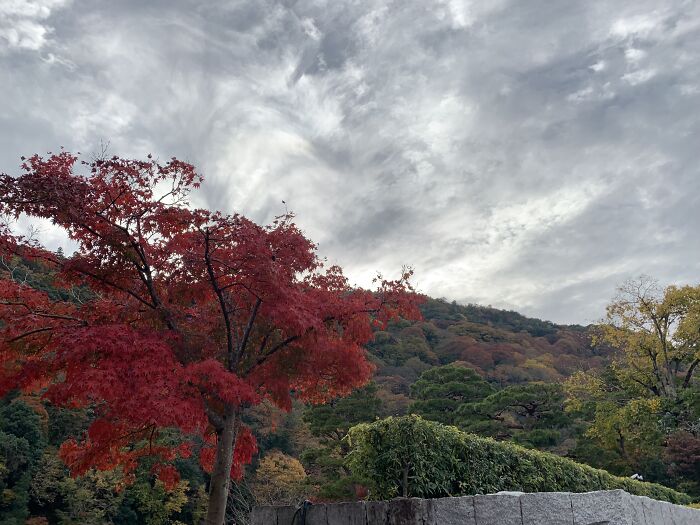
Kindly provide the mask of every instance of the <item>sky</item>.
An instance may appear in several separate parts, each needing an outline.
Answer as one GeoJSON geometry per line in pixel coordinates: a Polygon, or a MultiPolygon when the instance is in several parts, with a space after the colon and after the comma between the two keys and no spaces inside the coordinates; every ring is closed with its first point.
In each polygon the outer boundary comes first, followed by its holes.
{"type": "MultiPolygon", "coordinates": [[[[488,0],[142,1],[0,0],[0,172],[19,173],[19,156],[65,149],[91,155],[107,144],[110,155],[186,159],[206,177],[195,199],[197,206],[242,213],[263,224],[289,209],[328,262],[342,265],[353,283],[366,287],[377,272],[393,278],[404,264],[414,267],[416,288],[432,296],[511,309],[555,322],[585,324],[600,319],[618,284],[644,273],[664,283],[697,283],[700,270],[700,2],[679,0],[488,0]]],[[[48,246],[66,245],[50,225],[41,225],[48,246]]]]}

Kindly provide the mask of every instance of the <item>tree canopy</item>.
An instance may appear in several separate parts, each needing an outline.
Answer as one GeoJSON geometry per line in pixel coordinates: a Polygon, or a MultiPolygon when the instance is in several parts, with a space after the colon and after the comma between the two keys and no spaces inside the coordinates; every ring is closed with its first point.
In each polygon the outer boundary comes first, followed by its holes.
{"type": "Polygon", "coordinates": [[[45,250],[35,239],[13,235],[8,225],[0,231],[0,249],[6,263],[0,277],[0,395],[13,389],[37,390],[55,406],[91,406],[96,414],[83,439],[70,439],[61,446],[61,455],[76,475],[94,467],[104,470],[120,466],[128,477],[143,457],[156,457],[152,470],[169,487],[176,486],[178,475],[172,461],[192,454],[192,440],[170,443],[158,439],[160,429],[174,427],[203,441],[199,460],[211,474],[208,524],[222,524],[230,475],[236,477],[256,450],[254,437],[242,422],[242,411],[267,399],[289,410],[292,389],[298,398],[317,403],[349,392],[368,381],[371,371],[362,346],[372,338],[372,327],[398,317],[418,318],[417,299],[408,282],[410,270],[394,281],[379,278],[376,292],[352,288],[338,266],[324,268],[313,243],[304,236],[287,213],[263,227],[238,214],[230,215],[191,207],[188,194],[203,182],[192,166],[173,158],[166,162],[113,158],[79,162],[76,156],[63,152],[45,158],[37,155],[25,160],[21,176],[0,175],[0,214],[48,219],[63,229],[79,246],[71,258],[45,250]],[[59,297],[32,286],[14,271],[15,258],[43,263],[54,272],[59,297]],[[75,293],[87,287],[92,294],[75,293]]]}
{"type": "Polygon", "coordinates": [[[565,395],[562,384],[534,382],[520,385],[511,385],[499,390],[480,401],[462,405],[458,410],[459,426],[468,431],[501,439],[511,439],[523,444],[540,448],[546,448],[557,444],[560,439],[560,430],[571,422],[564,410],[565,395]]]}
{"type": "Polygon", "coordinates": [[[423,373],[420,377],[411,387],[411,397],[415,400],[411,406],[411,412],[421,415],[427,419],[440,422],[444,424],[455,424],[458,418],[458,410],[461,405],[482,400],[494,391],[493,387],[471,368],[456,363],[430,369],[423,373]]]}
{"type": "Polygon", "coordinates": [[[688,469],[678,455],[679,449],[692,451],[700,430],[699,386],[696,375],[700,357],[700,287],[672,286],[662,289],[651,278],[644,277],[621,285],[618,295],[608,306],[606,319],[599,326],[599,339],[615,350],[612,363],[603,369],[576,372],[566,382],[568,411],[590,421],[581,445],[588,439],[596,446],[587,452],[585,446],[578,446],[578,452],[590,462],[609,456],[606,467],[628,472],[632,469],[662,480],[669,480],[683,472],[691,477],[680,481],[686,490],[694,492],[700,488],[700,478],[692,468],[688,469]]]}

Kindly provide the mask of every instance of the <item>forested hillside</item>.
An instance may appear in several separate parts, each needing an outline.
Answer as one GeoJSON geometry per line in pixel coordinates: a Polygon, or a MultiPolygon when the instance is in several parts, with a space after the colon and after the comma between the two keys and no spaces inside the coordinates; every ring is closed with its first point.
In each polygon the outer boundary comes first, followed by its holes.
{"type": "Polygon", "coordinates": [[[525,317],[515,312],[474,305],[464,306],[442,300],[430,299],[422,307],[424,321],[396,323],[387,331],[378,332],[368,348],[377,368],[375,380],[381,389],[380,394],[383,400],[383,413],[390,414],[404,413],[410,403],[410,386],[424,372],[432,367],[459,362],[472,369],[491,384],[502,386],[538,381],[551,382],[561,381],[577,370],[599,368],[609,362],[610,351],[592,345],[590,329],[579,326],[560,326],[544,321],[525,317]]]}
{"type": "MultiPolygon", "coordinates": [[[[700,439],[698,435],[698,395],[692,378],[685,393],[671,404],[643,392],[627,388],[619,355],[597,327],[561,326],[494,308],[452,303],[439,299],[429,299],[422,305],[423,321],[397,321],[377,333],[367,349],[376,368],[371,384],[337,400],[316,407],[295,401],[289,413],[265,403],[249,410],[244,419],[258,439],[258,454],[242,479],[231,487],[230,523],[245,523],[245,510],[255,503],[293,503],[301,499],[336,500],[362,498],[372,494],[371,482],[349,470],[344,458],[349,448],[344,436],[353,425],[392,415],[412,413],[477,434],[553,452],[625,476],[636,474],[697,496],[700,478],[700,439]]],[[[134,472],[124,476],[120,470],[92,470],[74,479],[58,455],[60,445],[70,438],[82,439],[94,413],[89,407],[75,410],[54,407],[46,400],[13,391],[0,401],[0,525],[105,523],[122,524],[196,523],[204,514],[208,476],[195,459],[201,451],[192,450],[192,458],[175,461],[181,480],[171,487],[156,479],[148,458],[142,458],[134,472]]],[[[14,272],[17,279],[56,298],[66,292],[53,287],[51,274],[41,264],[3,260],[4,270],[14,272]]],[[[73,289],[67,299],[79,302],[91,292],[86,289],[73,289]]],[[[159,442],[178,443],[178,430],[159,436],[159,442]]]]}

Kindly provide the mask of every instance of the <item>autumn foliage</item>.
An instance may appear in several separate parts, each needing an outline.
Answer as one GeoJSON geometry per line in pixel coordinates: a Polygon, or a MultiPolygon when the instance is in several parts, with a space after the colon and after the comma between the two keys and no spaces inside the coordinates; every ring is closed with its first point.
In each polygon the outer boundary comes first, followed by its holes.
{"type": "Polygon", "coordinates": [[[395,317],[418,318],[417,298],[408,282],[409,270],[394,282],[378,278],[375,292],[351,287],[338,266],[325,267],[316,253],[316,246],[304,236],[288,213],[261,227],[243,216],[192,208],[187,196],[202,180],[190,164],[173,159],[167,162],[114,158],[83,162],[66,151],[46,158],[35,156],[25,161],[21,176],[0,175],[0,213],[10,217],[26,216],[50,219],[77,243],[80,249],[68,259],[51,252],[32,239],[13,235],[7,226],[0,231],[0,249],[5,262],[0,283],[0,395],[15,389],[38,392],[57,406],[92,407],[97,416],[82,439],[64,442],[60,454],[75,474],[121,466],[128,476],[144,456],[157,458],[153,471],[170,487],[179,481],[172,461],[198,452],[203,468],[211,470],[221,453],[216,446],[228,424],[236,435],[230,474],[237,477],[256,450],[255,438],[241,423],[242,412],[266,399],[287,410],[293,397],[317,403],[349,392],[369,379],[371,372],[363,347],[372,337],[373,325],[382,326],[395,317]],[[13,258],[41,261],[53,274],[66,299],[56,300],[16,278],[11,269],[13,258]],[[181,441],[160,439],[163,428],[181,429],[181,441]]]}

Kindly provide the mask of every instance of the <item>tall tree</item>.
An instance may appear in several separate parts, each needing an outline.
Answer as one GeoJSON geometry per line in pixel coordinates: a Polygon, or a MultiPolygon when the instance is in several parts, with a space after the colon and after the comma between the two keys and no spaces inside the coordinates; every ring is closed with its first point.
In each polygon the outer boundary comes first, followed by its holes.
{"type": "Polygon", "coordinates": [[[642,388],[649,395],[676,400],[680,391],[691,386],[693,377],[700,362],[700,287],[681,287],[671,286],[662,290],[652,278],[642,277],[637,280],[628,281],[619,288],[619,294],[607,308],[607,318],[600,326],[601,339],[620,351],[616,365],[621,379],[642,388]]]}
{"type": "Polygon", "coordinates": [[[153,470],[169,487],[178,482],[173,460],[191,454],[189,443],[171,444],[158,441],[159,428],[175,427],[206,440],[199,459],[211,473],[207,524],[223,524],[230,476],[238,477],[256,449],[253,436],[242,423],[243,411],[267,398],[285,409],[291,406],[290,390],[301,399],[317,403],[346,393],[368,381],[371,370],[362,347],[372,338],[372,324],[382,325],[397,316],[420,317],[407,270],[396,282],[379,278],[376,292],[351,288],[337,265],[325,269],[313,245],[294,224],[292,215],[280,216],[270,226],[260,226],[242,216],[192,208],[187,196],[202,180],[191,165],[174,159],[164,163],[153,160],[101,159],[78,163],[78,158],[65,151],[45,158],[36,155],[24,162],[21,176],[0,175],[0,215],[44,218],[64,229],[80,248],[68,259],[42,248],[35,240],[13,235],[7,225],[0,233],[2,253],[45,263],[56,272],[57,282],[66,290],[89,287],[93,294],[61,300],[29,286],[11,271],[3,270],[0,282],[0,394],[13,389],[43,389],[43,395],[57,406],[93,406],[97,416],[83,439],[64,442],[60,453],[75,475],[94,467],[105,470],[120,465],[128,475],[145,455],[158,457],[153,470]]]}
{"type": "Polygon", "coordinates": [[[274,450],[269,452],[261,459],[255,473],[251,490],[257,503],[261,505],[278,505],[282,504],[295,505],[302,499],[306,489],[307,475],[302,464],[298,460],[279,451],[274,450]]]}
{"type": "Polygon", "coordinates": [[[29,516],[28,502],[31,480],[37,469],[37,465],[46,444],[39,415],[28,405],[18,398],[8,402],[0,403],[0,525],[18,525],[24,523],[29,516]]]}
{"type": "Polygon", "coordinates": [[[567,408],[590,422],[585,437],[595,442],[598,450],[602,448],[618,457],[613,466],[620,472],[636,472],[644,474],[647,479],[660,478],[660,461],[673,455],[662,453],[666,437],[684,430],[694,437],[698,434],[697,396],[698,386],[696,375],[700,361],[700,287],[689,286],[660,288],[654,280],[644,277],[622,284],[617,297],[608,305],[606,318],[598,328],[600,341],[616,350],[610,367],[595,371],[578,371],[564,383],[568,399],[567,408]]]}

